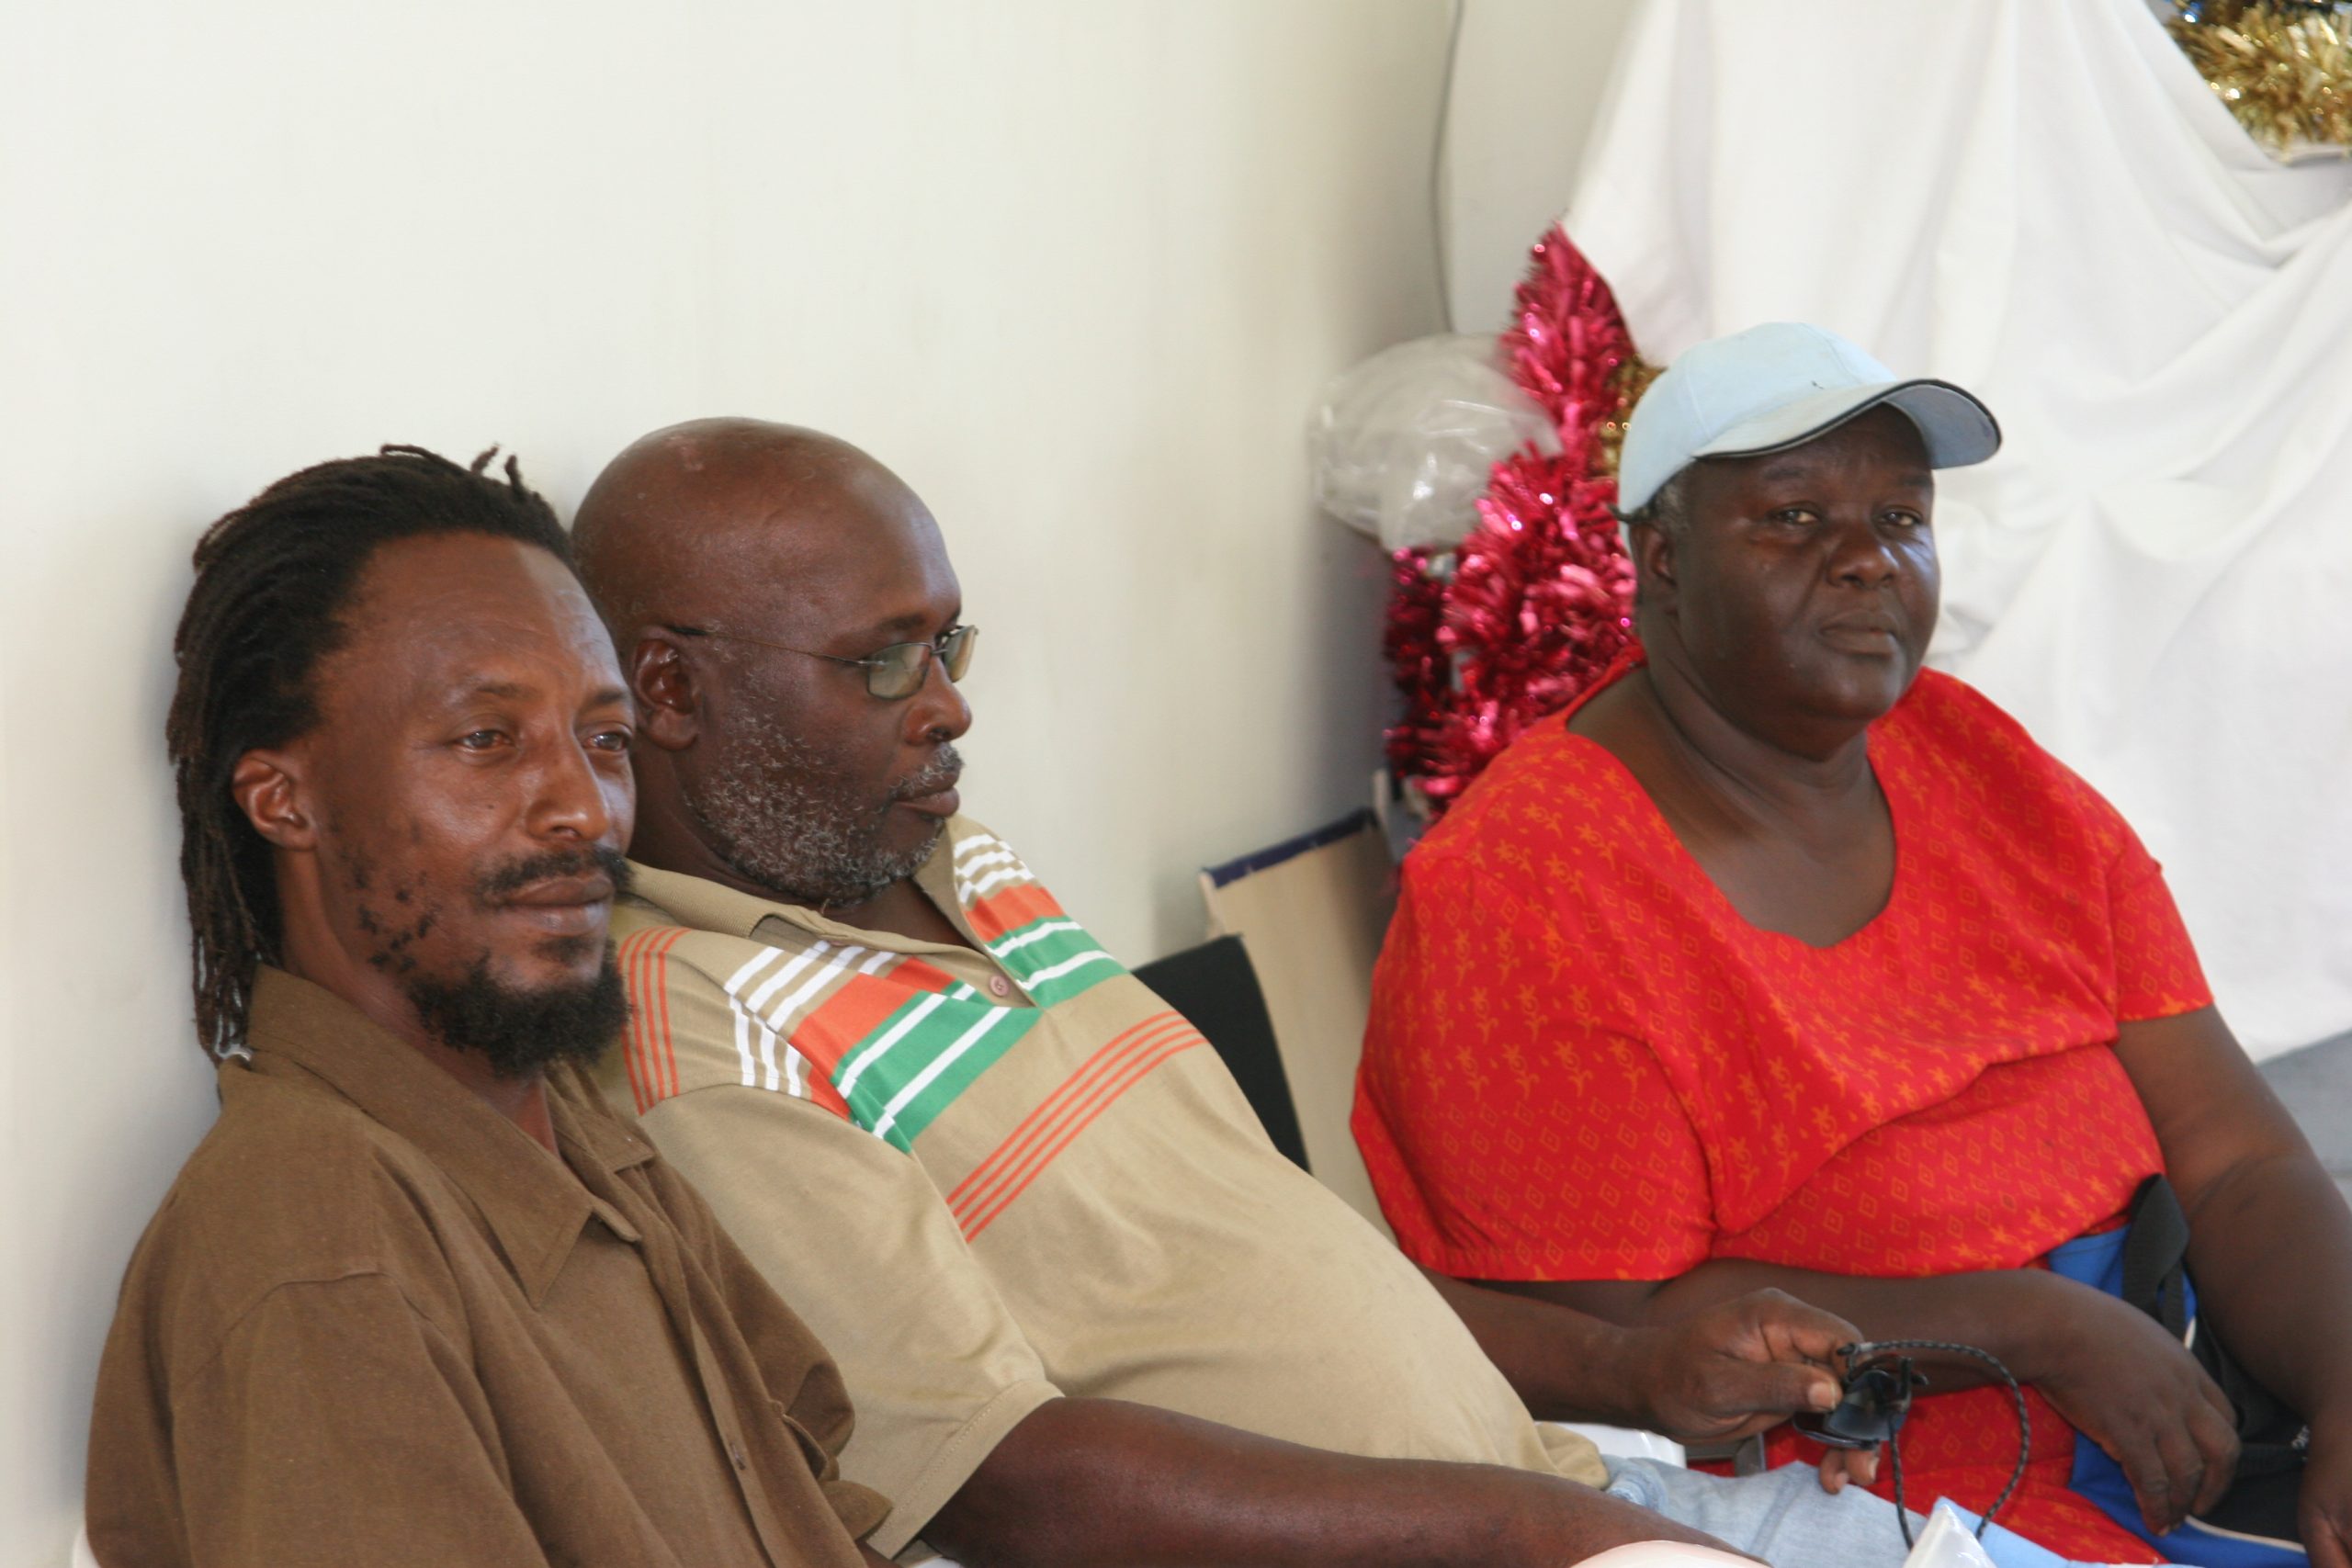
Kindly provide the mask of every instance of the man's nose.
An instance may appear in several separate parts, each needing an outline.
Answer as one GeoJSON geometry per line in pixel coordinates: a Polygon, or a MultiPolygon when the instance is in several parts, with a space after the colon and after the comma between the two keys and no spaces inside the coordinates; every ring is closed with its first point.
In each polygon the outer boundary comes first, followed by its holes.
{"type": "MultiPolygon", "coordinates": [[[[568,734],[541,750],[541,762],[535,773],[528,825],[534,835],[598,842],[612,835],[616,819],[613,803],[607,798],[605,778],[578,739],[568,734]]],[[[630,788],[625,778],[622,789],[630,788]]]]}
{"type": "Polygon", "coordinates": [[[907,741],[917,744],[956,740],[967,731],[973,718],[969,705],[956,685],[948,678],[944,660],[935,656],[929,660],[923,684],[907,703],[907,741]]]}

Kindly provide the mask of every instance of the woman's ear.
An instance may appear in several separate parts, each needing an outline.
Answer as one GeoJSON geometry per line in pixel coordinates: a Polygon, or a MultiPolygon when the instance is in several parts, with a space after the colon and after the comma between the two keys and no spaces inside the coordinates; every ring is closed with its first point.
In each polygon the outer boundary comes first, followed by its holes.
{"type": "Polygon", "coordinates": [[[663,750],[680,752],[692,745],[699,733],[699,693],[692,668],[679,641],[663,628],[647,628],[636,637],[629,660],[629,682],[639,711],[640,735],[663,750]]]}
{"type": "Polygon", "coordinates": [[[254,750],[242,755],[232,769],[231,795],[258,833],[269,843],[282,849],[303,851],[315,849],[319,839],[312,813],[307,807],[299,760],[286,750],[254,750]]]}
{"type": "Polygon", "coordinates": [[[1671,613],[1678,594],[1674,532],[1647,518],[1628,525],[1628,549],[1635,570],[1636,601],[1641,607],[1671,613]]]}

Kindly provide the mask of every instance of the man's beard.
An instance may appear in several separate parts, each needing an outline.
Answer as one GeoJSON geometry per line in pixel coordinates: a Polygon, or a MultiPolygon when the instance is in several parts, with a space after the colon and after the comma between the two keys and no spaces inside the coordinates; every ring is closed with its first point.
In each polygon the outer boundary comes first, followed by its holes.
{"type": "MultiPolygon", "coordinates": [[[[396,978],[429,1035],[446,1044],[481,1055],[500,1078],[519,1078],[561,1060],[594,1061],[628,1021],[629,1008],[613,942],[604,939],[599,971],[591,978],[531,990],[503,980],[492,972],[491,953],[482,952],[457,979],[423,974],[407,949],[434,924],[435,914],[425,909],[406,928],[387,932],[365,908],[362,919],[384,937],[369,962],[396,978]]],[[[478,905],[492,908],[507,896],[550,878],[602,872],[612,883],[616,898],[628,890],[633,871],[620,851],[596,845],[571,852],[552,851],[507,863],[479,877],[471,892],[478,905]]],[[[578,935],[548,938],[537,944],[540,954],[568,964],[584,957],[599,939],[578,935]]]]}
{"type": "Polygon", "coordinates": [[[683,788],[684,803],[713,852],[736,874],[783,897],[815,908],[855,906],[918,871],[933,852],[946,824],[939,822],[915,844],[895,851],[882,841],[895,802],[931,794],[953,782],[961,766],[953,746],[943,746],[931,762],[877,804],[825,785],[832,759],[765,717],[740,726],[732,746],[706,775],[683,788]]]}
{"type": "Polygon", "coordinates": [[[613,944],[607,942],[598,973],[593,979],[534,990],[513,986],[493,976],[486,953],[456,981],[411,975],[402,985],[427,1032],[446,1044],[481,1055],[499,1078],[514,1079],[565,1060],[594,1061],[628,1021],[629,1007],[613,944]]]}

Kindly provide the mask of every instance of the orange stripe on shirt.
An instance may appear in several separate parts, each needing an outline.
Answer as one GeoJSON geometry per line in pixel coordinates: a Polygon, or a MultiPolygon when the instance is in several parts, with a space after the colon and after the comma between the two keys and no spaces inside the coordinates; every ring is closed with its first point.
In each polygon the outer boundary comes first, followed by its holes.
{"type": "Polygon", "coordinates": [[[674,1054],[669,1051],[670,1032],[666,988],[666,953],[688,931],[682,927],[653,927],[632,933],[619,944],[619,959],[632,1003],[629,1027],[624,1043],[625,1062],[635,1104],[639,1113],[678,1091],[674,1054]],[[665,1055],[669,1062],[666,1075],[661,1066],[665,1055]]]}
{"type": "Polygon", "coordinates": [[[854,974],[792,1028],[791,1043],[829,1079],[848,1051],[876,1032],[910,998],[899,984],[862,974],[854,974]]]}
{"type": "Polygon", "coordinates": [[[909,956],[886,970],[890,981],[902,988],[910,987],[924,991],[943,992],[950,988],[956,983],[952,976],[918,957],[909,956]]]}
{"type": "Polygon", "coordinates": [[[1003,893],[979,899],[968,908],[966,915],[976,934],[985,942],[992,942],[1008,932],[1044,918],[1066,918],[1066,912],[1041,884],[1029,883],[1007,889],[1003,893]]]}
{"type": "Polygon", "coordinates": [[[1171,1057],[1207,1043],[1197,1032],[1187,1028],[1174,1034],[1162,1036],[1145,1055],[1130,1059],[1111,1081],[1102,1083],[1080,1112],[1069,1120],[1051,1143],[1037,1150],[1020,1173],[1017,1180],[983,1212],[974,1214],[965,1224],[965,1238],[971,1241],[1001,1215],[1080,1134],[1130,1089],[1171,1057]]]}
{"type": "Polygon", "coordinates": [[[947,1196],[949,1206],[958,1218],[985,1201],[1009,1167],[1019,1160],[1029,1145],[1048,1135],[1060,1115],[1094,1078],[1114,1069],[1119,1060],[1148,1046],[1150,1038],[1170,1026],[1172,1011],[1154,1015],[1119,1033],[1086,1059],[1033,1109],[947,1196]]]}
{"type": "Polygon", "coordinates": [[[639,975],[639,958],[650,941],[661,935],[665,928],[654,928],[631,933],[618,944],[618,958],[631,1002],[629,1020],[622,1043],[624,1064],[630,1087],[633,1103],[641,1115],[651,1104],[648,1088],[645,1043],[650,1002],[639,975]]]}
{"type": "Polygon", "coordinates": [[[1173,1010],[1155,1014],[1113,1038],[1077,1068],[1042,1101],[948,1194],[948,1205],[960,1222],[990,1201],[998,1189],[1025,1165],[1031,1150],[1054,1136],[1069,1115],[1076,1113],[1092,1086],[1115,1075],[1125,1061],[1150,1049],[1171,1031],[1188,1027],[1173,1010]]]}
{"type": "Polygon", "coordinates": [[[688,931],[683,927],[674,930],[664,942],[650,947],[649,955],[652,968],[652,987],[658,1000],[658,1033],[654,1038],[659,1066],[668,1084],[667,1095],[673,1096],[682,1091],[671,1025],[667,977],[667,959],[669,953],[688,931]]]}

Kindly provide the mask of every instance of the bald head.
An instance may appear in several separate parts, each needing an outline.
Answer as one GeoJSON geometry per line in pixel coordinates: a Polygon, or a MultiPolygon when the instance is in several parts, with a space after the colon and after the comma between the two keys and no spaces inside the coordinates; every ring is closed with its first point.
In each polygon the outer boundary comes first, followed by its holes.
{"type": "Polygon", "coordinates": [[[808,428],[741,418],[714,418],[675,424],[638,439],[605,467],[578,508],[572,533],[581,575],[617,639],[646,622],[719,610],[763,616],[782,607],[759,590],[775,586],[781,570],[805,593],[818,590],[833,558],[856,551],[875,531],[936,535],[935,525],[918,498],[888,468],[848,442],[808,428]],[[713,604],[712,591],[748,589],[752,603],[713,604]]]}
{"type": "Polygon", "coordinates": [[[579,507],[572,536],[581,575],[613,636],[640,715],[639,859],[819,907],[855,905],[906,879],[927,857],[954,806],[958,762],[952,743],[970,723],[969,708],[928,650],[920,691],[874,690],[867,665],[899,644],[937,646],[961,621],[961,593],[936,525],[920,499],[888,469],[850,444],[808,428],[720,418],[674,425],[638,440],[605,467],[579,507]]]}

